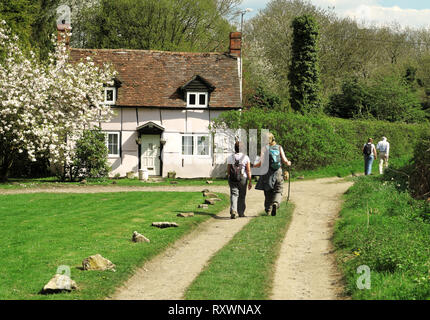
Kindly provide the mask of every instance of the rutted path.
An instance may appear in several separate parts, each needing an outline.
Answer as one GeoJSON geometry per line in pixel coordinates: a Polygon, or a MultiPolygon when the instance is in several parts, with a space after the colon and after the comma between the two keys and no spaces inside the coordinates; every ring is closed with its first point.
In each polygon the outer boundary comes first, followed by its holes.
{"type": "MultiPolygon", "coordinates": [[[[340,278],[335,266],[331,244],[332,229],[341,205],[341,196],[353,183],[339,178],[322,179],[292,182],[290,199],[295,205],[294,215],[281,248],[280,255],[276,264],[273,289],[270,299],[276,300],[303,299],[338,299],[342,289],[340,278]]],[[[263,211],[264,192],[253,189],[248,191],[246,217],[233,220],[229,219],[229,209],[224,210],[211,219],[201,224],[191,233],[181,239],[140,268],[136,272],[110,299],[157,299],[161,300],[182,299],[186,289],[201,271],[213,255],[226,244],[254,217],[263,211]]],[[[41,192],[70,193],[128,192],[135,191],[180,191],[199,192],[206,187],[213,192],[229,193],[228,186],[158,186],[150,187],[102,186],[73,186],[73,187],[14,189],[16,190],[0,190],[0,194],[34,193],[41,192]]],[[[288,189],[284,188],[286,194],[288,189]]]]}
{"type": "MultiPolygon", "coordinates": [[[[186,289],[198,275],[212,256],[232,239],[235,234],[254,217],[264,210],[264,193],[253,189],[247,193],[247,206],[245,218],[230,219],[229,208],[218,213],[216,217],[203,223],[193,232],[178,241],[171,247],[150,261],[141,268],[113,295],[112,299],[124,299],[131,300],[136,299],[175,300],[182,299],[186,289]]],[[[209,187],[210,191],[229,193],[228,187],[209,187]]]]}
{"type": "Polygon", "coordinates": [[[353,183],[339,178],[321,179],[296,182],[292,186],[290,199],[295,205],[294,215],[285,238],[281,247],[280,255],[277,262],[272,293],[270,299],[275,300],[330,300],[339,299],[342,292],[341,276],[336,269],[331,241],[334,224],[341,206],[341,197],[353,183]]]}

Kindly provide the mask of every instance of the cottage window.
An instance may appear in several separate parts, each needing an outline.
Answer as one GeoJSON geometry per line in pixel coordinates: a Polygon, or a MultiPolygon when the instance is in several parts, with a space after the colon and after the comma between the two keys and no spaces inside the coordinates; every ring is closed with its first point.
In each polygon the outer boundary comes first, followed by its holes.
{"type": "Polygon", "coordinates": [[[104,89],[104,104],[114,105],[116,102],[116,88],[114,87],[107,87],[105,88],[104,89]]]}
{"type": "Polygon", "coordinates": [[[208,107],[208,92],[187,92],[187,107],[192,108],[204,108],[208,107]]]}
{"type": "Polygon", "coordinates": [[[208,136],[197,136],[197,154],[200,155],[209,155],[209,140],[208,136]]]}
{"type": "Polygon", "coordinates": [[[193,155],[194,149],[194,137],[192,136],[182,136],[182,155],[193,155]]]}
{"type": "Polygon", "coordinates": [[[106,140],[108,151],[108,156],[111,157],[119,157],[120,155],[120,133],[118,132],[108,132],[107,135],[107,142],[106,140]]]}
{"type": "Polygon", "coordinates": [[[210,154],[209,136],[207,135],[186,135],[182,136],[182,155],[197,156],[209,156],[210,154]]]}

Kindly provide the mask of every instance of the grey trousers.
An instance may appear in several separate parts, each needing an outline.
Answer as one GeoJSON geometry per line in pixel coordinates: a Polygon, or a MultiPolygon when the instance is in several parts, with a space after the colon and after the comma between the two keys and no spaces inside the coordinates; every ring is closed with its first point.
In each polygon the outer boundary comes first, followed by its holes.
{"type": "Polygon", "coordinates": [[[237,182],[235,182],[229,181],[230,191],[230,214],[234,212],[239,214],[239,216],[244,216],[244,213],[246,208],[246,204],[245,200],[247,191],[247,178],[242,176],[241,181],[237,182]]]}
{"type": "Polygon", "coordinates": [[[267,191],[265,190],[264,192],[265,198],[265,202],[264,204],[266,213],[267,212],[271,212],[272,206],[275,204],[278,209],[282,200],[283,186],[284,181],[282,173],[282,169],[280,169],[275,173],[276,175],[276,181],[273,189],[267,191]]]}

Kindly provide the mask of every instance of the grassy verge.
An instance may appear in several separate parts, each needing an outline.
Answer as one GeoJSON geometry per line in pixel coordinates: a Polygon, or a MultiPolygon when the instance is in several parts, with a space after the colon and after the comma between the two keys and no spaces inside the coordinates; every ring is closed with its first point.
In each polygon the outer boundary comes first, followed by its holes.
{"type": "MultiPolygon", "coordinates": [[[[304,170],[298,171],[292,170],[292,181],[297,180],[298,177],[302,176],[306,179],[314,179],[330,177],[344,177],[351,176],[352,173],[359,174],[364,174],[364,159],[358,159],[352,162],[336,165],[331,165],[321,168],[314,170],[304,170]]],[[[390,166],[401,167],[410,163],[412,155],[408,155],[402,157],[390,159],[390,166]]],[[[372,171],[375,176],[379,174],[378,168],[379,162],[379,158],[373,162],[372,171]]]]}
{"type": "MultiPolygon", "coordinates": [[[[166,178],[162,181],[148,182],[141,181],[137,179],[129,179],[123,178],[119,179],[107,178],[103,178],[99,179],[87,179],[87,183],[84,185],[101,186],[106,186],[110,185],[121,186],[194,186],[205,185],[210,186],[217,185],[228,185],[227,179],[216,178],[212,179],[170,179],[166,178]],[[205,182],[208,180],[214,181],[210,185],[205,182]]],[[[67,187],[68,186],[80,186],[80,182],[64,182],[58,181],[56,177],[49,177],[47,178],[36,178],[32,179],[20,178],[11,178],[7,183],[0,183],[0,189],[10,189],[33,188],[67,187]]]]}
{"type": "Polygon", "coordinates": [[[197,209],[197,205],[203,202],[202,193],[162,192],[129,192],[124,193],[72,194],[32,194],[0,196],[0,242],[2,248],[0,252],[0,299],[101,299],[112,293],[114,289],[131,275],[134,269],[163,250],[175,241],[193,229],[200,223],[227,206],[227,196],[219,194],[223,200],[205,210],[197,209]],[[60,265],[70,266],[72,279],[76,281],[80,291],[51,295],[37,294],[56,272],[60,265]],[[81,271],[82,259],[98,253],[112,261],[116,266],[116,272],[81,271]],[[153,221],[170,221],[179,223],[179,228],[160,229],[150,226],[153,221]],[[150,239],[151,243],[133,243],[130,238],[135,230],[143,234],[150,239]],[[194,211],[196,216],[189,218],[178,218],[177,213],[181,211],[194,211]]]}
{"type": "Polygon", "coordinates": [[[344,273],[347,285],[347,292],[354,299],[370,300],[391,299],[397,300],[406,299],[430,299],[430,219],[429,204],[422,201],[414,200],[404,188],[403,184],[404,180],[402,176],[399,182],[391,172],[391,178],[383,177],[360,177],[355,184],[346,194],[346,201],[340,214],[341,218],[335,226],[334,240],[339,264],[344,273]],[[370,289],[359,289],[357,282],[363,285],[364,273],[357,273],[357,268],[363,265],[368,266],[370,270],[370,289]]]}
{"type": "Polygon", "coordinates": [[[293,208],[291,204],[282,204],[276,217],[268,216],[259,216],[251,221],[223,248],[211,259],[208,265],[189,287],[185,295],[186,299],[211,300],[219,300],[224,299],[229,300],[268,299],[270,292],[275,261],[278,256],[280,247],[291,219],[293,208]]]}

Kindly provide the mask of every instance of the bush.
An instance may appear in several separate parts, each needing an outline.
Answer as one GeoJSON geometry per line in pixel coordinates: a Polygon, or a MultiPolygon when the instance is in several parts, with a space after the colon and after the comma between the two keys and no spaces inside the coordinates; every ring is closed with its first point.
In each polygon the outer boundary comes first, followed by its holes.
{"type": "Polygon", "coordinates": [[[383,120],[392,122],[396,122],[400,121],[409,123],[422,122],[426,122],[426,112],[421,108],[418,92],[414,91],[408,82],[403,78],[399,78],[395,76],[386,76],[373,79],[367,83],[360,81],[356,78],[348,79],[344,80],[341,92],[332,95],[326,109],[326,113],[333,116],[344,118],[358,118],[383,120]]]}
{"type": "Polygon", "coordinates": [[[98,128],[90,130],[85,130],[82,137],[76,142],[76,155],[72,165],[63,172],[62,181],[68,176],[71,181],[74,181],[78,179],[91,178],[102,178],[107,176],[110,170],[110,167],[108,163],[108,152],[105,141],[106,141],[106,135],[98,128]]]}

